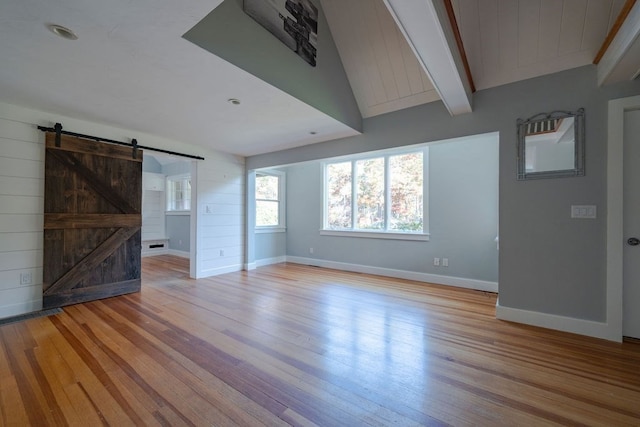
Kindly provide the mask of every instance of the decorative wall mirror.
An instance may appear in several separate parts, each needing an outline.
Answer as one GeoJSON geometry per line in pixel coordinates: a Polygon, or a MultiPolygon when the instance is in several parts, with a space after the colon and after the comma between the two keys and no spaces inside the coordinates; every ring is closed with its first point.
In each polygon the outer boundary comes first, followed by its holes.
{"type": "Polygon", "coordinates": [[[549,113],[540,113],[526,120],[517,119],[518,138],[517,179],[521,180],[578,176],[584,176],[584,144],[584,109],[581,108],[575,112],[557,111],[549,113]]]}

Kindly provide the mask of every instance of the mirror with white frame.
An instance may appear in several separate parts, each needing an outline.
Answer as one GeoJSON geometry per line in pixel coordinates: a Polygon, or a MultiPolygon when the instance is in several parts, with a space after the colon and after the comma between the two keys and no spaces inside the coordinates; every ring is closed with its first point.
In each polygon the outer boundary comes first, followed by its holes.
{"type": "Polygon", "coordinates": [[[578,176],[584,176],[584,109],[582,108],[574,112],[556,111],[549,113],[540,113],[526,120],[518,119],[518,143],[517,178],[521,180],[578,176]]]}

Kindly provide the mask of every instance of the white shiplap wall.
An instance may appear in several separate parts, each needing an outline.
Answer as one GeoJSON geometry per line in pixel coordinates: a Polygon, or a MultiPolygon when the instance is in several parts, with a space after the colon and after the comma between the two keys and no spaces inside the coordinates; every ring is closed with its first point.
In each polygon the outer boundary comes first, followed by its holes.
{"type": "Polygon", "coordinates": [[[33,126],[0,117],[0,318],[38,310],[42,308],[42,257],[44,186],[44,146],[42,134],[33,126]],[[21,273],[31,273],[31,284],[21,284],[21,273]]]}
{"type": "Polygon", "coordinates": [[[155,179],[165,179],[163,175],[143,172],[142,215],[142,219],[141,240],[144,241],[160,239],[165,239],[165,194],[164,187],[160,190],[150,190],[146,182],[149,179],[155,177],[155,179]]]}
{"type": "Polygon", "coordinates": [[[0,102],[0,318],[39,310],[41,306],[43,257],[42,252],[44,189],[44,135],[37,129],[37,125],[51,126],[60,121],[65,129],[80,133],[96,135],[115,140],[128,140],[135,137],[141,144],[205,157],[206,161],[197,161],[197,175],[195,198],[198,207],[192,227],[195,227],[196,237],[192,242],[196,255],[192,270],[192,276],[200,277],[240,270],[244,260],[244,159],[216,152],[203,147],[87,121],[66,117],[58,114],[28,109],[0,102]],[[33,283],[29,286],[19,284],[21,272],[31,272],[33,283]]]}
{"type": "Polygon", "coordinates": [[[241,270],[244,263],[244,231],[245,227],[244,206],[244,159],[229,155],[221,155],[211,161],[215,163],[214,167],[206,167],[201,163],[197,163],[197,199],[195,204],[198,210],[196,220],[198,232],[196,238],[198,247],[202,249],[196,253],[198,277],[204,277],[212,275],[241,270]]]}

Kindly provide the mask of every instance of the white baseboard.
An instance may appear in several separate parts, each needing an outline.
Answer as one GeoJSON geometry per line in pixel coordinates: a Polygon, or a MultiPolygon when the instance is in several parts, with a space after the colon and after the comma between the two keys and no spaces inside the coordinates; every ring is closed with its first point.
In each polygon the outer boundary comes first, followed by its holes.
{"type": "Polygon", "coordinates": [[[501,306],[498,301],[496,304],[496,318],[502,320],[514,322],[551,329],[619,342],[623,339],[617,332],[606,323],[599,322],[544,313],[514,308],[501,306]]]}
{"type": "Polygon", "coordinates": [[[281,263],[287,262],[287,256],[279,256],[281,257],[266,258],[255,261],[251,263],[244,263],[244,270],[249,271],[253,270],[259,267],[281,263]]]}
{"type": "Polygon", "coordinates": [[[11,317],[34,312],[42,310],[42,298],[18,303],[0,307],[0,319],[11,317]]]}
{"type": "Polygon", "coordinates": [[[233,265],[216,268],[211,269],[203,270],[198,273],[196,277],[197,279],[209,277],[223,274],[241,271],[243,270],[243,264],[237,264],[233,265]]]}
{"type": "Polygon", "coordinates": [[[169,250],[167,249],[161,249],[159,250],[151,250],[153,251],[146,250],[148,251],[143,250],[141,253],[141,256],[144,257],[154,256],[161,255],[165,255],[169,253],[169,250]]]}
{"type": "Polygon", "coordinates": [[[285,256],[281,256],[279,257],[268,258],[257,260],[255,262],[255,267],[261,267],[274,264],[283,263],[287,261],[287,257],[285,256]]]}
{"type": "Polygon", "coordinates": [[[167,252],[167,254],[172,255],[183,258],[190,259],[190,253],[185,251],[181,251],[172,249],[168,249],[167,252]]]}
{"type": "Polygon", "coordinates": [[[418,281],[451,286],[498,293],[498,283],[465,278],[439,275],[409,271],[346,263],[316,259],[303,257],[287,256],[285,261],[288,262],[330,268],[339,270],[356,272],[418,281]]]}

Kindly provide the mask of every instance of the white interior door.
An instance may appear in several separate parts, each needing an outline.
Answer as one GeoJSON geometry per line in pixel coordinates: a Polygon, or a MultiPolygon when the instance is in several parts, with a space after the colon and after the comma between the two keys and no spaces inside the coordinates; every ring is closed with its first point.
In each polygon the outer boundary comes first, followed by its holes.
{"type": "Polygon", "coordinates": [[[624,204],[624,236],[625,242],[623,275],[624,279],[623,290],[623,335],[640,339],[640,245],[630,239],[638,239],[640,244],[640,109],[624,113],[624,204]]]}

